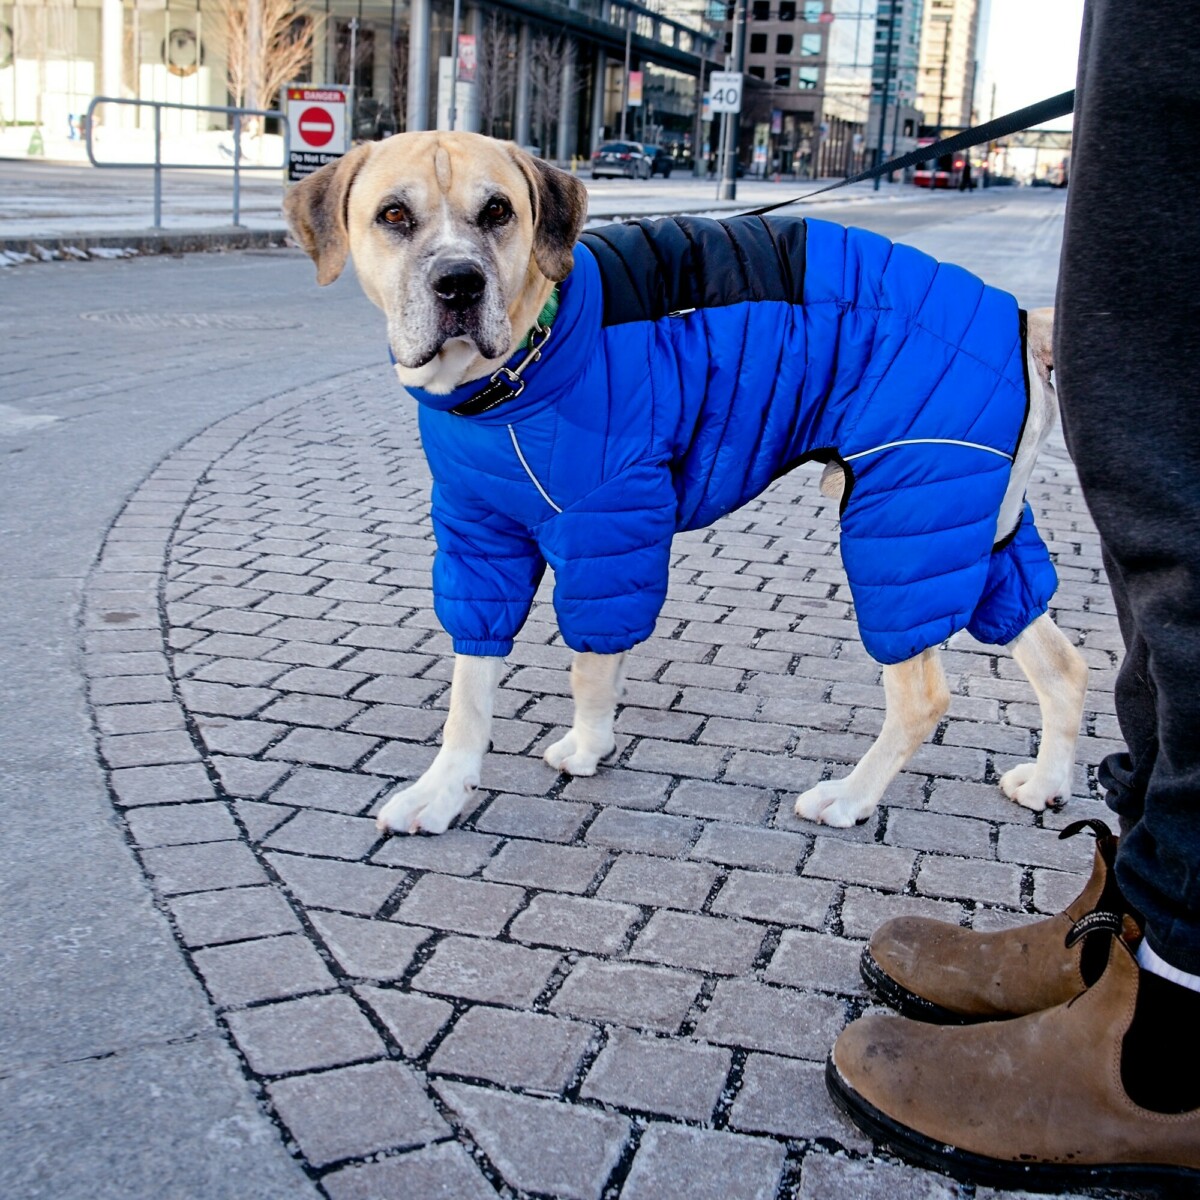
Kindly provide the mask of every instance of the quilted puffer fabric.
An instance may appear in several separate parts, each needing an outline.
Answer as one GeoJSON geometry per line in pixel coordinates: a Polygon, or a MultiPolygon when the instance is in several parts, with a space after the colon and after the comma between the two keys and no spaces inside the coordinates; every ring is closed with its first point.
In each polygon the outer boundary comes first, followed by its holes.
{"type": "Polygon", "coordinates": [[[435,607],[459,654],[505,655],[525,619],[546,564],[555,572],[554,603],[565,642],[576,650],[617,653],[650,636],[666,593],[673,533],[704,526],[758,495],[772,480],[806,459],[837,460],[851,484],[843,502],[841,547],[864,645],[883,664],[902,661],[964,628],[988,640],[1008,641],[1046,608],[1057,581],[1029,510],[997,550],[997,516],[1028,407],[1022,341],[1016,300],[960,270],[866,232],[817,221],[755,217],[717,221],[682,218],[607,227],[581,240],[543,356],[526,370],[522,394],[476,417],[449,411],[481,390],[478,382],[441,396],[419,391],[421,437],[434,474],[435,607]]]}

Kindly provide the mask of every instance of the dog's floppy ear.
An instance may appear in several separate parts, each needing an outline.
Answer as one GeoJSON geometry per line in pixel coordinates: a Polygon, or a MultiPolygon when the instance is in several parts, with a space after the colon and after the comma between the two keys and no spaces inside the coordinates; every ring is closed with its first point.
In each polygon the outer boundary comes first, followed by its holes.
{"type": "Polygon", "coordinates": [[[531,194],[534,230],[533,253],[535,262],[544,276],[555,282],[565,279],[573,267],[573,248],[587,215],[587,193],[583,184],[574,176],[530,155],[513,144],[511,150],[513,158],[526,177],[531,194]]]}
{"type": "Polygon", "coordinates": [[[318,283],[323,286],[335,281],[343,270],[349,251],[347,220],[347,204],[351,185],[370,153],[373,144],[366,143],[351,150],[336,161],[326,165],[296,183],[285,196],[283,206],[290,231],[297,242],[316,264],[318,283]]]}

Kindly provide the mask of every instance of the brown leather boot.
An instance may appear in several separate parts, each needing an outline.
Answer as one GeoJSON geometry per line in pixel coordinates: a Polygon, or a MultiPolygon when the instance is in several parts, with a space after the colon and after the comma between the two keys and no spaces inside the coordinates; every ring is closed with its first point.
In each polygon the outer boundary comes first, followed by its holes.
{"type": "Polygon", "coordinates": [[[1102,821],[1091,819],[1072,824],[1060,833],[1060,838],[1071,837],[1087,827],[1097,836],[1092,874],[1082,892],[1063,912],[1039,922],[995,933],[979,932],[927,918],[905,917],[892,919],[877,929],[859,961],[863,978],[875,996],[907,1017],[942,1024],[964,1024],[1019,1016],[1049,1008],[1070,999],[1099,976],[1107,959],[1107,939],[1084,938],[1069,947],[1066,943],[1068,933],[1079,919],[1096,910],[1122,914],[1126,910],[1111,870],[1118,840],[1102,821]]]}
{"type": "MultiPolygon", "coordinates": [[[[1126,944],[1116,937],[1109,939],[1109,959],[1100,979],[1070,1002],[1024,1017],[963,1027],[938,1026],[888,1015],[869,1015],[848,1025],[836,1042],[827,1065],[826,1080],[834,1102],[875,1139],[910,1160],[961,1179],[999,1188],[1064,1191],[1084,1187],[1155,1188],[1167,1195],[1200,1196],[1200,1108],[1160,1113],[1132,1101],[1123,1082],[1122,1046],[1134,1016],[1142,976],[1126,944]]],[[[1169,1062],[1170,1038],[1194,1038],[1195,1026],[1170,1030],[1163,1061],[1169,1062]]]]}

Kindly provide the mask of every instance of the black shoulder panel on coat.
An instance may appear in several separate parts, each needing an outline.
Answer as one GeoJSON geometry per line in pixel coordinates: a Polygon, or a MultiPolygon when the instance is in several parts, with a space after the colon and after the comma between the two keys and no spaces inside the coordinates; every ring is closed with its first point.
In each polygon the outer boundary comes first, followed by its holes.
{"type": "Polygon", "coordinates": [[[805,220],[795,217],[736,217],[723,220],[684,216],[613,224],[585,232],[579,239],[594,254],[600,269],[604,295],[603,325],[658,320],[675,311],[731,305],[748,301],[780,301],[797,305],[803,301],[806,231],[805,220]]]}

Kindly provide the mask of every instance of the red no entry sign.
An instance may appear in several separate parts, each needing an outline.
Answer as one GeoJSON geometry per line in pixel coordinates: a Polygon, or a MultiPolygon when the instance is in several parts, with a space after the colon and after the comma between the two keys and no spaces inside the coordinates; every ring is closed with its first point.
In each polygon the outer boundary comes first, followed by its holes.
{"type": "Polygon", "coordinates": [[[317,107],[308,107],[299,115],[298,128],[300,140],[306,144],[318,148],[323,147],[332,140],[335,130],[335,124],[332,116],[326,109],[317,107]]]}

